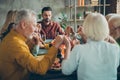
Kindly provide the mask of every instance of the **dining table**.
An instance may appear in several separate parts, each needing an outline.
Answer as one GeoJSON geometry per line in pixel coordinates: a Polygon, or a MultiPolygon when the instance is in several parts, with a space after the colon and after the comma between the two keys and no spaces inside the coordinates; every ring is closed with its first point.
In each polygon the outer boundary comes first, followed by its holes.
{"type": "Polygon", "coordinates": [[[41,75],[33,73],[30,74],[30,79],[28,80],[77,80],[77,74],[75,70],[71,75],[65,75],[63,74],[61,69],[59,70],[50,69],[50,71],[49,69],[45,75],[41,75]]]}
{"type": "MultiPolygon", "coordinates": [[[[70,75],[64,75],[62,72],[61,67],[57,68],[52,68],[47,71],[45,75],[41,75],[33,73],[30,74],[30,80],[77,80],[77,76],[76,71],[74,72],[70,75]]],[[[43,58],[45,54],[47,54],[48,49],[47,51],[47,49],[42,49],[40,48],[38,55],[39,56],[41,56],[41,60],[43,58]]],[[[53,40],[50,39],[48,40],[46,40],[45,43],[49,43],[53,40]]],[[[60,57],[59,54],[57,57],[60,57]]],[[[60,63],[61,65],[62,60],[60,63]]],[[[63,44],[62,46],[64,47],[63,44]]],[[[61,47],[60,46],[60,48],[61,48],[61,47]]],[[[62,55],[61,57],[62,58],[62,55]]]]}

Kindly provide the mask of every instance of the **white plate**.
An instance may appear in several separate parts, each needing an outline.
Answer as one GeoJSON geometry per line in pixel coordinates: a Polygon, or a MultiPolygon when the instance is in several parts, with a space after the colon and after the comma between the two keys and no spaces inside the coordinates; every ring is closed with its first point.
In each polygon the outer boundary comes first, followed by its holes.
{"type": "Polygon", "coordinates": [[[45,43],[50,43],[53,39],[47,39],[46,38],[45,43]]]}
{"type": "Polygon", "coordinates": [[[46,49],[39,49],[39,51],[38,55],[41,54],[47,54],[48,50],[46,49]]]}

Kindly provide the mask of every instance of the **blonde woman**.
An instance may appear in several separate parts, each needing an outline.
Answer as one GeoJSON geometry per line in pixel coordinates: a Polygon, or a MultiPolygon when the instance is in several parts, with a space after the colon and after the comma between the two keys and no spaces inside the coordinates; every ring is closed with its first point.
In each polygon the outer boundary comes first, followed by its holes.
{"type": "Polygon", "coordinates": [[[1,30],[1,33],[5,32],[7,30],[8,26],[10,23],[14,23],[15,22],[15,18],[17,13],[17,10],[9,10],[6,17],[5,24],[4,22],[3,26],[1,30]]]}
{"type": "Polygon", "coordinates": [[[2,29],[0,31],[0,41],[2,41],[5,36],[9,33],[11,29],[13,29],[15,24],[14,24],[17,12],[19,11],[16,10],[9,10],[6,17],[5,23],[3,25],[2,29]]]}

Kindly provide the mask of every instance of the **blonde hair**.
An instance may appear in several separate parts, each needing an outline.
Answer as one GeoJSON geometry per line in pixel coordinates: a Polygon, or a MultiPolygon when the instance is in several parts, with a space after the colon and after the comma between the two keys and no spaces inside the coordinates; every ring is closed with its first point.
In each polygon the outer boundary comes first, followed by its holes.
{"type": "Polygon", "coordinates": [[[83,22],[84,32],[87,37],[87,38],[98,41],[100,40],[104,40],[109,34],[109,29],[108,24],[106,19],[102,14],[98,13],[90,13],[85,19],[84,24],[83,22]]]}
{"type": "Polygon", "coordinates": [[[5,24],[4,22],[3,26],[1,30],[1,34],[2,33],[7,29],[9,24],[15,22],[15,19],[17,14],[17,10],[9,10],[6,17],[5,24]]]}

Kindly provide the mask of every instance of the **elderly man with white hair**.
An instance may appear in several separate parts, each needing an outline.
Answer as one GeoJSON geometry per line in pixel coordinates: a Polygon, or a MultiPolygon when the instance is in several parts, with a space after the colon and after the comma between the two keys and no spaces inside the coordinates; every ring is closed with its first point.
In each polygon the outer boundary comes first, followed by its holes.
{"type": "MultiPolygon", "coordinates": [[[[27,39],[31,38],[32,34],[34,33],[36,24],[37,24],[35,12],[31,10],[25,9],[18,11],[18,15],[17,13],[15,24],[16,24],[15,29],[11,30],[10,33],[9,32],[2,41],[0,45],[0,78],[1,78],[0,80],[29,80],[27,75],[31,72],[42,75],[46,73],[47,71],[51,66],[55,58],[59,47],[63,41],[63,37],[61,36],[56,37],[55,44],[55,45],[51,47],[48,51],[48,54],[47,54],[41,59],[39,56],[38,59],[32,55],[27,44],[26,43],[27,39]]],[[[37,42],[35,43],[38,43],[38,41],[36,40],[37,42]]]]}
{"type": "MultiPolygon", "coordinates": [[[[119,45],[120,47],[120,14],[115,14],[111,16],[108,20],[108,22],[110,30],[110,34],[116,41],[119,45]]],[[[118,80],[120,79],[120,67],[119,65],[118,72],[118,80]]]]}
{"type": "Polygon", "coordinates": [[[119,45],[120,45],[120,15],[116,14],[117,15],[113,15],[113,16],[109,18],[108,22],[110,30],[110,35],[116,40],[119,45]]]}

